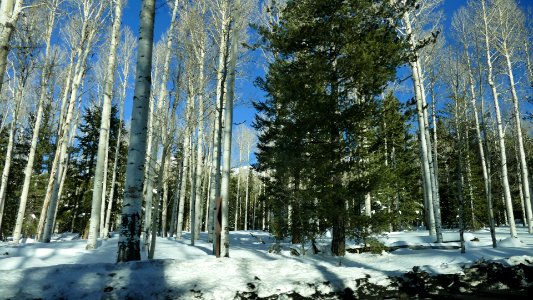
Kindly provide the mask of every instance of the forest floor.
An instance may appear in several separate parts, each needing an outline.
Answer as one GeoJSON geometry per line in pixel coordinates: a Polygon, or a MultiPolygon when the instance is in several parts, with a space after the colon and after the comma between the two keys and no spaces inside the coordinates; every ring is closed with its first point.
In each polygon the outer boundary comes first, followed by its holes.
{"type": "MultiPolygon", "coordinates": [[[[147,260],[144,253],[141,261],[115,264],[118,236],[100,242],[99,248],[93,251],[85,250],[86,241],[78,239],[76,234],[60,234],[49,244],[37,243],[31,240],[16,246],[9,243],[0,243],[0,299],[334,299],[373,298],[404,299],[415,298],[483,299],[524,298],[533,295],[533,235],[528,234],[526,228],[518,228],[519,239],[509,239],[508,228],[497,228],[498,248],[492,249],[489,230],[481,230],[465,234],[467,252],[463,254],[457,249],[459,236],[457,231],[446,231],[443,244],[432,243],[427,231],[393,232],[379,236],[379,240],[395,251],[378,253],[348,253],[342,258],[334,257],[328,252],[330,240],[327,235],[316,242],[321,253],[315,255],[308,248],[305,255],[294,256],[302,249],[287,242],[281,244],[278,253],[270,253],[275,241],[268,233],[259,231],[231,231],[230,258],[218,259],[211,255],[211,245],[205,242],[205,234],[191,247],[188,232],[181,241],[170,238],[158,238],[154,260],[147,260]]],[[[361,246],[349,241],[347,247],[354,250],[361,246]]]]}

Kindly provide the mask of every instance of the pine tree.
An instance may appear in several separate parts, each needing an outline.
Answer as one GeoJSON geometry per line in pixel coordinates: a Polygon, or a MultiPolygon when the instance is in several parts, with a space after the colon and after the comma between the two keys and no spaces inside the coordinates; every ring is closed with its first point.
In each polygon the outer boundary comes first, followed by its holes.
{"type": "Polygon", "coordinates": [[[360,120],[369,120],[374,104],[374,96],[381,93],[386,83],[394,77],[397,66],[404,62],[406,43],[396,35],[393,20],[399,20],[402,10],[386,1],[307,1],[289,2],[284,12],[282,22],[271,31],[261,30],[270,51],[280,54],[270,66],[266,79],[257,82],[269,95],[265,103],[255,103],[259,112],[254,126],[261,132],[259,139],[258,169],[266,171],[270,178],[265,182],[277,204],[287,203],[282,197],[290,197],[289,204],[274,208],[286,213],[287,221],[279,226],[280,231],[287,225],[296,229],[292,234],[313,236],[317,231],[332,227],[332,254],[344,256],[347,219],[346,204],[352,203],[368,188],[354,182],[369,182],[368,178],[351,182],[345,179],[355,177],[361,163],[366,159],[363,134],[369,130],[370,124],[360,120]]]}

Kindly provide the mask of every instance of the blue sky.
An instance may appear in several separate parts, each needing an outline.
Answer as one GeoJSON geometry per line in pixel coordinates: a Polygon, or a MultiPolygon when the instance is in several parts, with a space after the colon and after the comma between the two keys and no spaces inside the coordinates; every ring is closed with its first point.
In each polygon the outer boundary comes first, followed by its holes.
{"type": "MultiPolygon", "coordinates": [[[[257,76],[263,76],[262,68],[263,70],[262,62],[257,55],[252,54],[249,64],[246,68],[247,73],[246,77],[240,79],[237,85],[237,92],[241,99],[240,104],[235,107],[235,123],[247,122],[246,124],[251,125],[255,112],[251,104],[252,100],[260,99],[264,94],[254,86],[253,82],[257,76]]],[[[156,0],[156,12],[154,38],[156,42],[158,41],[169,26],[171,13],[165,0],[156,0]]],[[[123,24],[130,27],[135,34],[138,34],[139,26],[140,0],[129,0],[127,6],[124,11],[123,24]]],[[[465,4],[466,0],[445,0],[443,8],[447,17],[446,24],[448,24],[453,14],[460,6],[465,4]]],[[[128,104],[125,111],[127,119],[130,114],[131,104],[128,104]]],[[[131,101],[133,95],[129,94],[128,100],[131,101]]]]}
{"type": "MultiPolygon", "coordinates": [[[[237,95],[241,98],[240,104],[235,107],[235,114],[234,119],[235,123],[240,123],[244,122],[249,126],[253,121],[255,112],[251,104],[251,100],[258,100],[264,97],[263,92],[256,88],[253,84],[256,77],[263,75],[263,63],[258,53],[250,54],[249,64],[245,66],[245,77],[239,78],[237,85],[237,95]]],[[[156,42],[159,40],[168,27],[170,22],[170,12],[165,0],[156,0],[156,13],[154,38],[156,42]]],[[[139,26],[140,0],[129,0],[127,6],[124,11],[123,24],[130,27],[135,34],[138,34],[139,26]]],[[[455,11],[462,6],[466,5],[467,0],[444,0],[442,7],[445,15],[444,26],[444,31],[447,32],[452,18],[455,11]]],[[[126,102],[125,116],[128,120],[131,113],[131,102],[133,89],[131,89],[126,102]]],[[[533,5],[533,0],[520,0],[521,5],[525,7],[533,5]]],[[[413,96],[408,94],[404,95],[406,99],[413,96]]]]}

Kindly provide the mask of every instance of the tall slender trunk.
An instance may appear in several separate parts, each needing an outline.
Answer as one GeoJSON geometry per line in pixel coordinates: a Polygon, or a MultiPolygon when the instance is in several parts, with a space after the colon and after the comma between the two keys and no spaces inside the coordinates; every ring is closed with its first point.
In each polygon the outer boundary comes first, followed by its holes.
{"type": "MultiPolygon", "coordinates": [[[[426,115],[424,111],[422,88],[423,83],[420,74],[418,60],[418,58],[410,63],[412,71],[417,109],[419,132],[420,151],[421,153],[423,181],[424,192],[426,200],[426,210],[428,214],[427,218],[430,234],[433,237],[437,237],[433,204],[433,186],[430,173],[431,173],[431,168],[429,158],[429,147],[427,143],[425,120],[426,115]]],[[[413,51],[416,44],[414,39],[410,17],[408,12],[405,12],[403,18],[406,28],[406,33],[410,38],[410,43],[413,51]]]]}
{"type": "Polygon", "coordinates": [[[194,212],[195,212],[191,217],[191,244],[193,245],[195,239],[199,239],[200,228],[201,224],[201,213],[202,197],[201,193],[202,187],[203,166],[204,128],[204,96],[203,98],[204,90],[204,59],[205,53],[202,49],[198,59],[199,67],[199,89],[198,100],[199,104],[198,121],[198,138],[197,142],[196,165],[195,191],[194,212]]]}
{"type": "MultiPolygon", "coordinates": [[[[248,230],[248,224],[249,196],[249,189],[250,173],[250,169],[247,164],[246,180],[245,189],[245,202],[244,221],[244,230],[248,230]]],[[[254,211],[254,220],[255,218],[255,209],[254,211]]],[[[249,154],[248,152],[248,156],[249,158],[249,154]]]]}
{"type": "MultiPolygon", "coordinates": [[[[151,232],[150,241],[150,246],[148,252],[148,258],[153,260],[155,251],[156,239],[158,228],[158,219],[160,211],[161,203],[164,199],[164,197],[161,197],[161,191],[163,187],[165,180],[165,175],[166,169],[168,165],[168,159],[167,161],[169,147],[170,145],[166,143],[166,139],[163,142],[164,148],[163,146],[162,160],[159,171],[158,178],[159,178],[158,182],[156,198],[156,202],[153,206],[152,217],[152,223],[150,227],[151,232]]],[[[161,225],[164,227],[164,224],[161,225]]]]}
{"type": "Polygon", "coordinates": [[[104,91],[99,139],[97,154],[97,160],[95,170],[90,223],[89,228],[89,234],[86,249],[97,249],[97,242],[98,232],[103,233],[103,225],[100,229],[100,225],[104,223],[103,217],[105,213],[105,205],[101,205],[105,198],[105,186],[104,182],[107,176],[108,147],[109,141],[111,114],[113,94],[113,89],[115,78],[116,55],[120,32],[120,27],[122,15],[122,0],[115,0],[114,20],[112,26],[112,33],[106,71],[104,91]]]}
{"type": "MultiPolygon", "coordinates": [[[[481,163],[482,171],[484,182],[484,188],[487,204],[489,223],[493,248],[497,247],[495,228],[493,204],[492,197],[490,173],[489,170],[490,168],[488,160],[485,154],[485,147],[484,145],[485,141],[482,135],[482,126],[480,122],[477,107],[477,96],[475,88],[474,76],[472,71],[470,57],[466,43],[465,37],[463,37],[463,45],[465,53],[470,91],[471,95],[471,104],[474,117],[477,140],[481,163]]],[[[481,116],[482,120],[484,119],[483,114],[483,110],[482,108],[481,116]]],[[[476,50],[478,49],[476,44],[476,50]]],[[[485,135],[484,134],[486,140],[486,133],[485,135]]]]}
{"type": "MultiPolygon", "coordinates": [[[[159,115],[164,115],[163,110],[164,105],[167,101],[167,86],[169,75],[171,52],[173,44],[174,34],[173,34],[176,22],[176,18],[179,6],[179,0],[175,0],[172,12],[171,20],[165,47],[165,53],[161,80],[158,91],[156,113],[151,115],[151,132],[149,144],[149,152],[147,155],[147,167],[146,172],[147,176],[145,192],[145,200],[146,212],[144,228],[145,232],[145,238],[148,238],[152,226],[158,227],[156,222],[151,218],[157,214],[151,212],[153,205],[153,190],[155,175],[157,157],[160,149],[160,142],[164,140],[166,143],[168,131],[163,128],[168,125],[159,115]]],[[[163,155],[160,167],[160,175],[166,174],[164,172],[166,155],[163,155]]],[[[158,177],[158,182],[154,185],[162,188],[162,182],[163,178],[158,177]]],[[[159,188],[155,197],[159,199],[162,191],[159,188]]],[[[151,232],[158,232],[156,228],[151,232]]],[[[155,236],[152,239],[155,244],[155,236]]],[[[166,144],[161,147],[166,147],[166,144]]],[[[156,206],[161,205],[156,203],[156,206]]]]}
{"type": "MultiPolygon", "coordinates": [[[[469,131],[465,130],[466,151],[465,156],[465,164],[467,179],[467,186],[469,198],[472,229],[473,230],[477,229],[476,228],[475,223],[476,219],[475,217],[474,200],[473,185],[472,172],[470,155],[469,136],[469,131]]],[[[468,110],[465,102],[465,112],[468,110]]]]}
{"type": "Polygon", "coordinates": [[[429,176],[431,184],[432,202],[433,211],[435,227],[436,239],[439,244],[443,241],[442,230],[442,225],[440,207],[440,200],[438,180],[438,170],[433,155],[433,149],[431,139],[429,126],[428,105],[426,100],[426,96],[423,71],[420,59],[418,59],[414,62],[419,66],[416,69],[418,73],[420,93],[422,100],[422,105],[424,128],[424,136],[426,140],[428,162],[430,171],[429,176]]]}
{"type": "Polygon", "coordinates": [[[212,213],[210,210],[210,195],[212,180],[211,181],[213,165],[211,164],[212,160],[213,150],[212,146],[214,142],[212,138],[211,145],[211,146],[208,150],[208,155],[206,160],[206,164],[209,164],[209,168],[207,170],[207,182],[204,181],[205,189],[206,189],[204,198],[206,203],[205,202],[204,226],[204,230],[209,233],[209,224],[210,216],[212,213]]]}
{"type": "Polygon", "coordinates": [[[167,153],[164,161],[163,184],[162,204],[161,219],[161,234],[159,234],[163,237],[166,237],[167,233],[167,225],[166,227],[167,222],[168,208],[168,183],[169,173],[170,155],[170,151],[167,151],[167,153]]]}
{"type": "Polygon", "coordinates": [[[118,248],[117,262],[123,262],[135,260],[140,260],[141,211],[146,145],[146,130],[148,114],[148,105],[150,94],[154,24],[155,4],[155,0],[142,0],[139,41],[137,55],[136,79],[133,102],[128,156],[126,170],[126,179],[124,197],[124,202],[122,210],[118,248]]]}
{"type": "MultiPolygon", "coordinates": [[[[233,116],[233,107],[236,71],[236,65],[239,35],[239,31],[236,25],[231,32],[231,47],[228,68],[227,100],[224,109],[225,113],[224,134],[224,162],[222,170],[221,196],[222,198],[222,220],[221,225],[222,229],[221,238],[220,253],[222,257],[229,257],[229,221],[228,217],[229,213],[229,201],[230,193],[231,159],[232,134],[233,116]]],[[[237,0],[235,6],[238,10],[241,2],[237,0]]],[[[234,17],[233,22],[238,19],[234,17]]]]}
{"type": "MultiPolygon", "coordinates": [[[[42,240],[42,235],[44,230],[44,226],[49,205],[51,199],[53,186],[55,181],[56,175],[58,169],[57,167],[59,160],[59,156],[56,151],[51,167],[48,171],[49,173],[49,178],[45,195],[38,224],[37,231],[37,240],[42,240]]],[[[62,133],[61,129],[64,122],[64,119],[67,114],[68,96],[72,87],[71,84],[74,75],[75,59],[76,56],[79,55],[79,51],[73,51],[70,58],[70,61],[61,99],[62,99],[59,121],[58,132],[57,137],[59,141],[62,133]]]]}
{"type": "Polygon", "coordinates": [[[178,169],[178,175],[176,178],[176,186],[173,199],[174,198],[173,202],[171,218],[170,229],[168,233],[168,237],[172,237],[176,231],[177,227],[177,218],[179,202],[181,189],[181,185],[183,173],[183,169],[182,165],[178,164],[177,171],[178,169]]]}
{"type": "Polygon", "coordinates": [[[17,214],[17,218],[13,234],[13,240],[15,244],[19,243],[21,237],[22,229],[28,196],[37,145],[39,137],[39,133],[41,125],[43,112],[47,93],[48,84],[51,74],[51,57],[50,53],[51,45],[51,38],[54,27],[58,2],[55,0],[51,4],[50,13],[48,17],[48,21],[46,31],[46,45],[44,57],[44,64],[41,76],[39,99],[35,122],[33,128],[32,138],[27,162],[24,173],[25,174],[23,186],[21,194],[19,208],[17,214]]]}
{"type": "Polygon", "coordinates": [[[106,145],[106,149],[104,163],[104,168],[102,185],[101,202],[100,216],[99,229],[99,235],[102,240],[104,237],[104,231],[106,211],[106,198],[107,180],[108,176],[109,158],[109,142],[110,134],[108,134],[107,137],[106,145]]]}
{"type": "Polygon", "coordinates": [[[238,224],[240,209],[240,189],[241,173],[241,169],[240,167],[242,163],[241,153],[240,155],[239,162],[239,167],[237,173],[237,192],[236,197],[234,225],[234,230],[237,231],[238,229],[238,224]]]}
{"type": "Polygon", "coordinates": [[[8,143],[5,156],[5,160],[3,169],[1,177],[0,192],[0,231],[1,227],[6,199],[6,193],[12,160],[15,136],[17,128],[19,110],[23,99],[23,93],[25,82],[21,79],[19,79],[16,90],[14,99],[15,103],[15,107],[13,111],[13,116],[9,130],[8,143]]]}
{"type": "Polygon", "coordinates": [[[531,235],[533,232],[533,224],[532,220],[533,216],[531,204],[529,174],[525,151],[524,146],[522,128],[520,114],[519,102],[516,90],[514,77],[510,55],[506,44],[504,41],[504,55],[506,63],[508,76],[511,89],[511,93],[513,102],[513,110],[515,122],[519,157],[522,180],[523,199],[524,199],[526,211],[526,216],[528,224],[528,231],[531,235]]]}
{"type": "MultiPolygon", "coordinates": [[[[81,107],[81,103],[79,103],[73,123],[71,127],[69,136],[68,147],[72,147],[74,142],[75,133],[79,124],[79,119],[81,107]]],[[[61,199],[65,182],[66,181],[68,168],[70,161],[70,154],[68,154],[65,164],[63,167],[62,177],[60,178],[60,182],[58,194],[58,199],[61,199]]],[[[57,228],[57,214],[60,203],[60,201],[57,201],[55,210],[54,221],[52,228],[54,233],[57,228]]]]}
{"type": "Polygon", "coordinates": [[[215,217],[217,213],[215,205],[216,201],[221,195],[221,177],[222,139],[222,131],[223,127],[222,123],[225,98],[227,75],[228,77],[227,67],[229,48],[229,37],[231,30],[231,21],[229,17],[229,12],[228,1],[224,1],[222,12],[223,16],[222,23],[222,30],[220,38],[219,51],[219,57],[217,75],[216,106],[216,118],[214,130],[213,160],[212,180],[209,203],[210,209],[208,240],[213,242],[213,253],[215,253],[215,249],[221,245],[217,245],[214,238],[215,224],[215,217]]]}
{"type": "Polygon", "coordinates": [[[460,241],[461,253],[465,253],[464,228],[465,230],[464,221],[464,205],[463,188],[464,184],[463,169],[463,156],[462,147],[463,143],[461,135],[461,129],[459,125],[459,109],[458,104],[456,98],[455,108],[456,114],[455,119],[456,135],[456,139],[457,143],[456,146],[458,150],[458,170],[457,189],[459,213],[459,225],[460,241]]]}
{"type": "Polygon", "coordinates": [[[184,214],[186,193],[187,181],[189,170],[192,166],[192,162],[189,162],[191,151],[192,151],[191,146],[192,106],[193,106],[194,98],[192,87],[192,78],[189,77],[189,84],[186,109],[186,124],[184,132],[183,149],[183,160],[180,196],[179,203],[177,225],[177,238],[180,239],[182,238],[183,225],[184,221],[184,214]]]}
{"type": "Polygon", "coordinates": [[[1,92],[4,80],[4,75],[6,70],[7,64],[7,56],[9,52],[10,48],[10,42],[12,34],[14,31],[17,20],[22,8],[23,0],[2,0],[0,3],[0,90],[1,92]]]}
{"type": "Polygon", "coordinates": [[[57,170],[55,177],[51,177],[49,181],[53,181],[53,186],[43,232],[42,237],[42,241],[48,243],[50,240],[55,220],[57,202],[59,199],[60,181],[63,175],[64,166],[66,165],[67,157],[68,143],[70,127],[75,105],[80,87],[85,74],[86,65],[86,61],[91,49],[97,30],[94,20],[99,20],[105,9],[105,4],[99,3],[94,8],[91,4],[84,3],[83,19],[81,39],[77,51],[77,60],[73,74],[72,87],[70,90],[67,113],[61,125],[61,133],[60,133],[55,154],[58,158],[58,163],[57,170]]]}
{"type": "Polygon", "coordinates": [[[497,89],[493,77],[493,71],[491,51],[489,39],[490,35],[488,26],[487,14],[485,4],[485,0],[481,0],[484,28],[485,43],[487,70],[488,83],[491,89],[494,105],[496,117],[498,138],[501,161],[501,171],[502,181],[507,217],[510,229],[510,235],[513,237],[517,237],[510,189],[509,185],[507,165],[507,160],[505,144],[505,139],[503,129],[503,124],[500,110],[497,89]]]}

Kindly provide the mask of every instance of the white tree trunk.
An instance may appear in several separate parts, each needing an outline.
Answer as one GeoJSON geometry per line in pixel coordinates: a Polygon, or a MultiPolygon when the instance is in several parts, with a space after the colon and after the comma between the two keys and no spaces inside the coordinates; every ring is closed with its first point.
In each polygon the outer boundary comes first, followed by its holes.
{"type": "Polygon", "coordinates": [[[161,219],[161,237],[165,237],[167,233],[167,228],[166,223],[167,225],[168,205],[168,185],[169,173],[170,155],[170,151],[167,151],[167,153],[164,161],[163,184],[162,204],[161,219]]]}
{"type": "Polygon", "coordinates": [[[212,180],[209,203],[210,209],[208,240],[213,242],[213,251],[221,245],[216,245],[214,237],[215,229],[215,217],[217,213],[215,205],[217,200],[221,195],[221,177],[222,139],[222,123],[225,98],[227,74],[227,65],[229,50],[229,45],[230,23],[228,1],[224,1],[222,12],[223,15],[219,47],[219,57],[217,73],[216,108],[216,118],[214,132],[213,161],[212,162],[213,168],[211,176],[212,180]]]}
{"type": "MultiPolygon", "coordinates": [[[[202,199],[202,192],[201,194],[202,187],[203,165],[204,129],[204,96],[203,98],[204,90],[204,61],[205,53],[202,49],[198,58],[199,78],[198,77],[199,86],[198,103],[199,101],[198,124],[198,139],[197,144],[195,190],[194,213],[191,217],[192,226],[191,227],[191,245],[194,245],[194,240],[199,238],[201,223],[202,209],[201,211],[202,199]]],[[[190,205],[193,205],[192,201],[190,205]]]]}
{"type": "MultiPolygon", "coordinates": [[[[433,237],[437,237],[433,205],[433,190],[430,173],[431,173],[428,154],[428,148],[426,136],[425,116],[422,95],[422,81],[420,77],[419,64],[417,63],[418,59],[410,63],[413,76],[413,81],[417,106],[417,110],[419,130],[420,134],[419,137],[422,165],[424,191],[427,198],[426,209],[428,213],[428,219],[430,235],[433,237]]],[[[410,38],[410,42],[412,49],[414,49],[415,43],[412,30],[410,17],[408,12],[406,12],[403,17],[406,27],[406,33],[410,38]]]]}
{"type": "MultiPolygon", "coordinates": [[[[68,108],[67,104],[69,103],[67,100],[72,88],[72,83],[74,75],[74,71],[76,64],[75,58],[80,55],[80,49],[71,52],[69,65],[63,88],[61,99],[61,107],[58,128],[57,139],[61,138],[62,128],[68,108]]],[[[52,195],[52,191],[56,177],[56,174],[58,170],[57,166],[59,162],[59,155],[54,155],[54,159],[50,170],[49,171],[49,177],[44,201],[42,206],[37,229],[37,240],[42,241],[42,237],[44,230],[45,221],[47,216],[47,212],[52,195]]]]}
{"type": "MultiPolygon", "coordinates": [[[[221,187],[222,207],[222,226],[220,253],[221,257],[229,257],[229,226],[228,222],[230,189],[231,163],[232,126],[233,124],[233,107],[236,71],[236,65],[239,36],[239,32],[238,28],[234,27],[231,32],[231,44],[230,57],[228,67],[228,73],[227,96],[226,104],[224,108],[225,113],[224,134],[224,150],[221,187]]],[[[240,4],[239,0],[235,4],[238,12],[240,4]]],[[[238,19],[234,17],[234,21],[238,19]]]]}
{"type": "Polygon", "coordinates": [[[514,116],[515,121],[520,165],[522,186],[523,193],[526,211],[526,216],[528,224],[528,231],[531,235],[533,232],[533,224],[532,220],[533,216],[532,211],[528,168],[524,146],[522,129],[518,96],[517,95],[513,71],[509,51],[508,53],[506,45],[504,42],[504,56],[506,61],[507,73],[509,80],[513,102],[514,116]]]}
{"type": "Polygon", "coordinates": [[[115,80],[115,72],[117,48],[119,40],[121,19],[122,15],[122,0],[115,0],[114,15],[108,61],[107,60],[106,80],[104,88],[104,97],[102,109],[97,158],[94,176],[94,184],[92,196],[92,204],[89,231],[89,235],[86,248],[90,250],[97,248],[97,239],[99,230],[103,234],[103,225],[101,229],[99,225],[104,223],[103,217],[105,213],[105,205],[101,205],[105,199],[105,186],[104,182],[107,176],[108,147],[110,131],[111,114],[113,94],[113,87],[115,80]]]}
{"type": "Polygon", "coordinates": [[[240,209],[240,190],[241,172],[242,158],[241,149],[239,149],[239,165],[237,173],[237,192],[236,197],[234,225],[234,230],[237,231],[238,229],[238,224],[240,209]]]}
{"type": "Polygon", "coordinates": [[[20,79],[15,94],[15,107],[13,111],[13,116],[9,130],[8,143],[6,151],[4,165],[0,181],[0,231],[1,228],[6,198],[6,193],[9,175],[11,166],[13,151],[15,136],[17,128],[19,110],[20,108],[23,96],[24,83],[20,79]]]}
{"type": "Polygon", "coordinates": [[[146,132],[151,84],[151,75],[155,6],[155,0],[143,0],[141,12],[140,30],[137,55],[136,80],[135,86],[131,122],[130,137],[127,163],[126,168],[126,179],[124,197],[124,203],[122,209],[118,250],[117,262],[123,262],[135,260],[140,260],[141,211],[146,145],[146,132]]]}
{"type": "MultiPolygon", "coordinates": [[[[249,190],[250,172],[250,168],[248,168],[249,163],[247,166],[246,178],[245,189],[245,199],[244,224],[244,230],[248,230],[248,219],[249,199],[249,190]]],[[[255,209],[254,211],[254,220],[255,218],[255,209]]],[[[248,154],[249,156],[249,152],[248,150],[248,154]]]]}
{"type": "Polygon", "coordinates": [[[74,70],[74,76],[71,91],[69,97],[68,108],[64,122],[61,126],[61,133],[57,143],[57,147],[55,155],[59,157],[55,180],[52,176],[53,186],[43,232],[42,241],[46,243],[50,242],[54,221],[55,223],[56,208],[59,195],[60,185],[60,180],[63,175],[63,170],[67,160],[68,143],[70,127],[79,90],[83,78],[85,74],[86,62],[87,57],[90,52],[94,38],[98,29],[89,25],[89,22],[99,19],[104,10],[104,5],[99,4],[99,8],[96,12],[93,7],[89,5],[84,11],[82,30],[82,40],[79,45],[76,66],[74,70]]]}
{"type": "Polygon", "coordinates": [[[489,219],[489,223],[493,248],[496,248],[497,245],[495,229],[493,205],[492,200],[491,185],[488,172],[487,163],[483,141],[480,122],[477,107],[477,95],[475,89],[475,85],[474,78],[471,66],[472,66],[466,43],[468,41],[464,35],[462,40],[465,53],[468,75],[469,85],[471,97],[471,105],[473,110],[475,125],[477,140],[481,163],[482,171],[484,182],[484,189],[487,202],[487,206],[489,219]]]}
{"type": "Polygon", "coordinates": [[[491,89],[494,105],[496,117],[498,140],[501,162],[501,171],[503,190],[503,197],[504,195],[508,223],[510,228],[510,235],[513,237],[517,237],[516,227],[515,225],[513,209],[508,177],[507,162],[505,143],[505,139],[503,130],[503,126],[499,103],[498,95],[495,83],[493,77],[493,72],[492,59],[489,37],[490,37],[488,19],[487,13],[485,5],[485,0],[481,0],[485,41],[487,70],[487,77],[488,83],[491,89]]]}
{"type": "Polygon", "coordinates": [[[24,173],[25,175],[16,222],[13,234],[13,241],[16,245],[20,241],[29,191],[35,156],[44,107],[47,94],[48,81],[49,81],[51,69],[51,58],[50,54],[51,42],[51,38],[54,26],[58,1],[54,0],[50,5],[50,13],[48,17],[48,21],[46,31],[46,45],[44,57],[44,64],[41,76],[39,99],[35,122],[33,128],[32,141],[31,139],[30,151],[24,173]]]}
{"type": "Polygon", "coordinates": [[[106,213],[104,231],[104,239],[108,236],[110,229],[110,222],[116,183],[118,163],[122,138],[122,130],[124,115],[124,104],[127,90],[130,67],[130,59],[132,58],[133,48],[132,36],[130,31],[125,31],[124,44],[121,54],[124,64],[122,71],[122,81],[120,101],[119,126],[117,136],[113,167],[111,183],[109,189],[109,201],[106,213]]]}
{"type": "Polygon", "coordinates": [[[0,90],[1,92],[4,80],[4,75],[6,70],[7,64],[7,56],[9,52],[10,46],[10,42],[12,34],[15,29],[16,22],[21,11],[23,0],[2,0],[0,3],[0,90]]]}
{"type": "Polygon", "coordinates": [[[189,169],[192,165],[192,162],[189,162],[189,157],[192,151],[191,146],[191,138],[192,108],[194,100],[193,95],[192,87],[191,78],[189,78],[189,88],[186,107],[186,119],[187,123],[185,127],[184,133],[183,148],[183,160],[181,181],[181,185],[179,203],[177,224],[177,228],[176,237],[181,240],[182,236],[183,226],[184,220],[184,215],[186,192],[188,173],[189,175],[189,169]]]}

